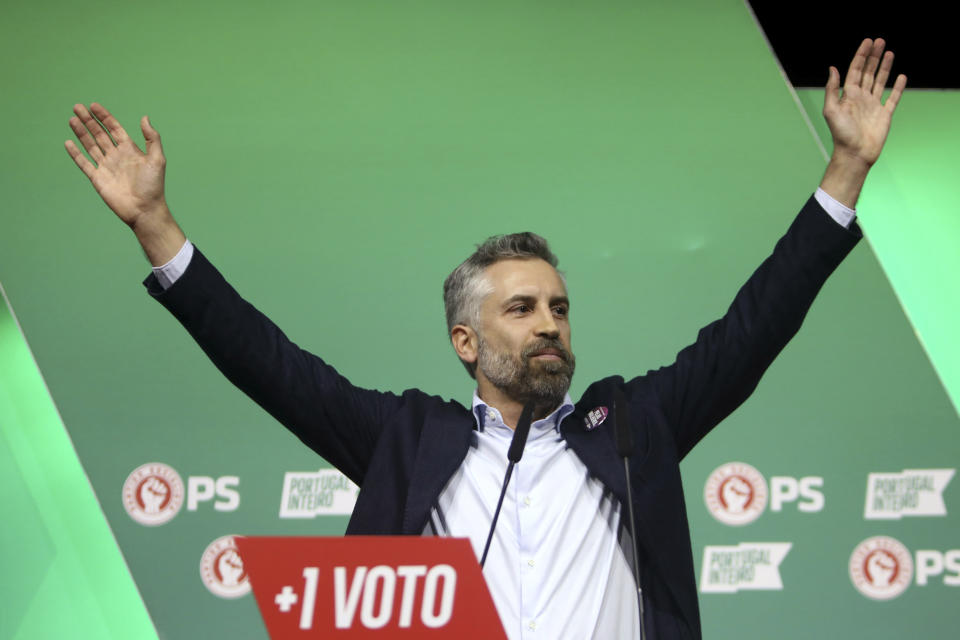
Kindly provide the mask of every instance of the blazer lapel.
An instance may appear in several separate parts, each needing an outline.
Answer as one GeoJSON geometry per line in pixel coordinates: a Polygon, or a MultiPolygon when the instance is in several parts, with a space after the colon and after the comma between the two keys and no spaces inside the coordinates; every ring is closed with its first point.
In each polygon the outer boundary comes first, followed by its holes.
{"type": "MultiPolygon", "coordinates": [[[[592,474],[596,477],[624,503],[626,496],[626,487],[622,462],[618,465],[618,459],[612,435],[612,424],[605,423],[592,430],[587,430],[584,423],[586,412],[578,407],[561,424],[561,433],[566,441],[592,474]]],[[[613,423],[612,414],[607,422],[613,423]]]]}
{"type": "MultiPolygon", "coordinates": [[[[691,604],[683,591],[678,589],[677,581],[670,577],[675,569],[664,565],[665,554],[657,552],[663,542],[658,544],[652,531],[658,524],[645,522],[645,518],[656,517],[666,506],[656,502],[663,498],[644,476],[644,470],[649,471],[647,463],[654,443],[645,414],[634,412],[632,420],[641,420],[641,427],[636,439],[638,454],[632,457],[630,470],[635,511],[637,515],[637,543],[641,550],[641,564],[645,559],[659,575],[663,576],[674,598],[690,619],[696,619],[696,602],[691,604]]],[[[616,495],[622,504],[621,515],[624,526],[629,527],[626,503],[626,485],[623,461],[617,453],[614,432],[615,416],[611,415],[604,423],[591,430],[586,429],[584,419],[588,410],[578,406],[577,410],[562,423],[561,432],[564,438],[591,473],[616,495]]],[[[682,501],[679,505],[668,505],[668,510],[682,509],[682,501]]]]}
{"type": "Polygon", "coordinates": [[[445,485],[461,465],[469,449],[474,421],[470,413],[457,403],[445,403],[430,410],[425,419],[408,490],[402,528],[404,534],[421,534],[425,525],[430,509],[436,501],[445,485]]]}

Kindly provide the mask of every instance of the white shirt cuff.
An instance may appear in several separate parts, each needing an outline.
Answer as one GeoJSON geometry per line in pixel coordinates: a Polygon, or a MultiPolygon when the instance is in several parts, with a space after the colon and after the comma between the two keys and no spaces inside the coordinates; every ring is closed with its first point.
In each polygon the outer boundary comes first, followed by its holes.
{"type": "Polygon", "coordinates": [[[837,223],[846,228],[850,226],[856,216],[856,211],[849,208],[836,200],[828,194],[822,188],[818,188],[814,196],[817,201],[824,209],[837,223]]]}
{"type": "Polygon", "coordinates": [[[165,264],[158,267],[153,267],[153,272],[164,291],[174,284],[185,271],[191,262],[194,251],[194,247],[190,241],[186,240],[184,244],[176,255],[169,261],[165,264]]]}

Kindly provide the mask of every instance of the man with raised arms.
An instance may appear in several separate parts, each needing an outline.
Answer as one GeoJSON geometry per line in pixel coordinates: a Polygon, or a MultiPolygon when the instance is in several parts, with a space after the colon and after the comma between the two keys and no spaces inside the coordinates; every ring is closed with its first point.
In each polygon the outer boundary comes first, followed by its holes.
{"type": "Polygon", "coordinates": [[[773,251],[741,289],[724,317],[704,328],[674,363],[628,381],[615,376],[591,383],[576,404],[567,393],[574,370],[567,291],[545,239],[530,232],[490,238],[446,279],[443,292],[452,347],[477,384],[470,408],[411,389],[400,395],[365,390],[351,384],[320,358],[298,349],[274,324],[243,300],[186,237],[168,210],[164,195],[165,159],[159,135],[144,115],[141,122],[147,153],[137,147],[117,120],[101,105],[75,105],[70,125],[89,158],[70,140],[67,151],[109,207],[133,230],[154,270],[145,283],[151,295],[172,312],[226,376],[305,442],[362,487],[346,533],[469,536],[479,558],[499,493],[511,434],[525,404],[535,401],[537,409],[524,456],[511,483],[484,573],[508,637],[577,638],[700,638],[701,632],[690,542],[678,463],[700,439],[749,396],[767,367],[797,330],[822,284],[860,238],[853,210],[869,169],[878,158],[907,79],[900,74],[886,102],[881,98],[894,59],[881,40],[865,39],[850,64],[841,95],[839,70],[831,66],[823,109],[835,148],[821,183],[773,251]],[[613,426],[595,409],[612,405],[619,394],[627,399],[636,449],[630,461],[637,532],[636,548],[626,525],[626,483],[613,441],[613,426]],[[632,549],[637,550],[644,615],[640,621],[632,549]]]}

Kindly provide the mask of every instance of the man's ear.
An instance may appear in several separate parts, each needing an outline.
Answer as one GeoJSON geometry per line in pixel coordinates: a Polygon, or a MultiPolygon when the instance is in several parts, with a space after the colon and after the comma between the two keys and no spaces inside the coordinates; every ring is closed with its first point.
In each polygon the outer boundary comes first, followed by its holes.
{"type": "Polygon", "coordinates": [[[466,363],[471,364],[476,363],[478,356],[478,348],[479,340],[476,331],[469,326],[458,324],[451,329],[450,335],[452,344],[459,358],[466,363]]]}

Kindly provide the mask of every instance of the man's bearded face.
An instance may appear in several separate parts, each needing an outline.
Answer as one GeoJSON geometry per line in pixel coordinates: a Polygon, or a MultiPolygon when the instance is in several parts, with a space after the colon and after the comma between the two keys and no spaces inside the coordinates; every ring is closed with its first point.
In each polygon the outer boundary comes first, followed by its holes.
{"type": "Polygon", "coordinates": [[[510,397],[522,402],[536,401],[537,405],[555,407],[561,403],[570,386],[575,367],[575,356],[567,350],[559,339],[538,338],[528,344],[518,353],[513,353],[506,349],[498,350],[485,341],[481,333],[479,337],[477,367],[492,384],[510,397]]]}

